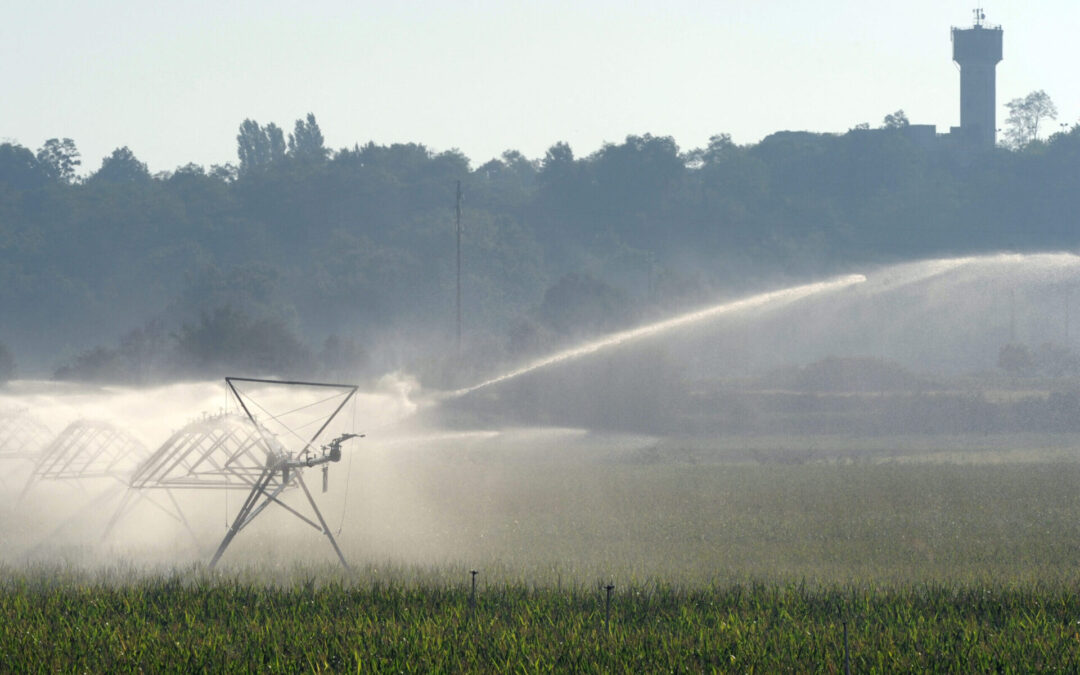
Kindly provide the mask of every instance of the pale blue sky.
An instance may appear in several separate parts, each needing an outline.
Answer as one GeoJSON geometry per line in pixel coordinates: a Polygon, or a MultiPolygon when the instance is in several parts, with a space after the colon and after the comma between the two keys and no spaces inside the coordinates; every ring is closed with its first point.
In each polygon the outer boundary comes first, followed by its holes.
{"type": "MultiPolygon", "coordinates": [[[[903,3],[859,0],[701,2],[563,1],[283,2],[278,0],[161,2],[118,0],[79,2],[6,0],[0,31],[0,137],[37,149],[47,137],[73,137],[82,152],[84,171],[94,170],[115,147],[126,145],[156,173],[192,161],[205,165],[235,160],[235,137],[240,121],[249,117],[291,129],[294,120],[314,111],[331,148],[361,143],[421,142],[438,151],[458,147],[477,165],[511,147],[537,158],[555,141],[568,141],[580,156],[634,132],[673,136],[683,149],[705,145],[710,134],[729,132],[739,144],[753,142],[778,129],[843,131],[863,121],[877,126],[884,115],[903,107],[913,122],[937,124],[941,130],[959,122],[958,73],[951,60],[950,25],[970,25],[972,0],[915,0],[903,3]]],[[[1005,122],[1004,102],[1044,88],[1058,105],[1061,123],[1079,118],[1080,2],[1073,0],[984,2],[988,22],[1004,25],[1004,60],[998,67],[999,127],[1005,122]]]]}

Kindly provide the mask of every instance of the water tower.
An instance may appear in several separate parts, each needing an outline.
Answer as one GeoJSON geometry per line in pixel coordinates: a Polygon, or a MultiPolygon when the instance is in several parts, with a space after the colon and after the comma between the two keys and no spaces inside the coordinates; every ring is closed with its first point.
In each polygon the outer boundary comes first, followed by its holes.
{"type": "Polygon", "coordinates": [[[971,28],[952,28],[953,59],[961,68],[961,121],[959,130],[964,143],[968,145],[983,148],[992,148],[995,144],[996,122],[995,106],[996,102],[995,72],[996,64],[1002,60],[1002,40],[1003,32],[1000,26],[985,25],[985,13],[979,8],[974,10],[975,22],[971,28]]]}

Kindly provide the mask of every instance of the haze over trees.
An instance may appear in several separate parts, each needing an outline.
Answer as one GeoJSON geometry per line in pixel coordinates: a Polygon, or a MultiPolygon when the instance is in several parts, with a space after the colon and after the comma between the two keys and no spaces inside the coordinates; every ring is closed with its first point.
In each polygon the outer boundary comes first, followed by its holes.
{"type": "Polygon", "coordinates": [[[327,148],[314,114],[297,121],[289,134],[275,124],[243,120],[237,134],[237,165],[203,167],[193,164],[153,175],[130,147],[119,147],[84,179],[77,175],[82,159],[73,139],[49,139],[35,152],[14,143],[0,144],[0,335],[23,374],[144,381],[239,367],[248,372],[311,372],[354,357],[377,373],[400,365],[432,369],[453,342],[455,269],[453,213],[456,180],[464,186],[463,278],[466,361],[506,362],[580,338],[583,332],[608,330],[739,290],[849,270],[861,264],[979,251],[1067,249],[1080,245],[1080,126],[1043,138],[1053,109],[1030,96],[1021,103],[1011,148],[980,155],[917,140],[902,110],[886,116],[881,129],[855,129],[843,135],[780,131],[755,144],[739,146],[719,133],[703,148],[681,149],[670,136],[633,135],[582,157],[561,141],[533,160],[512,149],[476,167],[457,150],[437,151],[415,143],[327,148]]]}

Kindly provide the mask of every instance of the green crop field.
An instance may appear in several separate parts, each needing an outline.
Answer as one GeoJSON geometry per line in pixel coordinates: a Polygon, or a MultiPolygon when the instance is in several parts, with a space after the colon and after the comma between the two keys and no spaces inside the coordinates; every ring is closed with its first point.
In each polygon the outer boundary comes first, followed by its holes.
{"type": "Polygon", "coordinates": [[[843,621],[848,621],[850,660],[853,672],[1029,672],[1042,669],[1073,671],[1080,666],[1080,600],[1077,586],[925,585],[886,589],[764,584],[690,588],[648,582],[614,589],[609,618],[605,592],[597,587],[537,588],[524,583],[490,584],[472,602],[466,583],[384,583],[358,580],[271,586],[224,577],[209,577],[194,570],[162,578],[125,582],[56,577],[56,573],[7,575],[0,597],[0,671],[160,672],[165,671],[297,672],[331,670],[396,672],[689,671],[777,672],[792,671],[842,672],[844,660],[843,621]]]}
{"type": "Polygon", "coordinates": [[[204,568],[205,550],[189,552],[180,541],[150,562],[129,539],[108,548],[68,543],[13,555],[36,524],[32,519],[0,523],[5,550],[0,577],[0,672],[29,670],[106,672],[143,671],[619,671],[844,672],[843,622],[847,622],[852,672],[1075,672],[1080,666],[1080,468],[1072,436],[951,438],[772,438],[665,441],[568,456],[500,453],[496,461],[483,446],[423,458],[420,450],[366,482],[354,493],[341,541],[355,570],[340,570],[318,534],[269,517],[239,537],[218,572],[204,568]],[[469,569],[479,570],[473,606],[469,569]],[[609,626],[604,589],[612,583],[609,626]]]}

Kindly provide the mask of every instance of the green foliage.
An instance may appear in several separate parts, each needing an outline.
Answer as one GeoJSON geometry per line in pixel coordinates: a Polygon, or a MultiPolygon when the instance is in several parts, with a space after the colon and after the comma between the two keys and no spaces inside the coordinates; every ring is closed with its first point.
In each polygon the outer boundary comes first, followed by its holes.
{"type": "Polygon", "coordinates": [[[909,119],[901,108],[894,113],[889,114],[884,117],[882,127],[886,129],[902,129],[910,125],[909,119]]]}
{"type": "Polygon", "coordinates": [[[290,156],[305,161],[324,161],[330,152],[324,145],[324,139],[313,113],[308,113],[306,120],[296,120],[294,130],[288,137],[288,152],[290,156]]]}
{"type": "Polygon", "coordinates": [[[646,133],[644,136],[628,136],[622,145],[607,144],[591,158],[595,187],[593,194],[594,208],[608,217],[613,228],[631,245],[655,245],[661,233],[657,231],[658,223],[650,217],[663,210],[675,187],[684,176],[686,169],[674,139],[670,137],[655,137],[646,133]]]}
{"type": "Polygon", "coordinates": [[[5,186],[10,189],[19,191],[35,189],[41,186],[48,178],[47,174],[34,155],[30,150],[21,146],[9,143],[2,143],[0,147],[0,187],[5,186]]]}
{"type": "Polygon", "coordinates": [[[89,177],[88,182],[125,183],[146,181],[150,180],[150,174],[146,164],[138,160],[130,149],[125,146],[113,151],[110,156],[103,159],[100,169],[89,177]]]}
{"type": "Polygon", "coordinates": [[[80,154],[73,140],[69,138],[59,139],[53,138],[47,140],[43,146],[38,150],[36,157],[39,165],[50,179],[60,183],[69,184],[75,181],[77,168],[81,163],[80,154]]]}
{"type": "Polygon", "coordinates": [[[800,584],[770,585],[754,583],[693,589],[672,586],[659,581],[616,586],[608,616],[600,588],[537,589],[526,582],[483,588],[473,608],[465,584],[406,586],[372,580],[369,584],[307,583],[280,588],[245,584],[231,579],[181,575],[118,585],[91,581],[75,584],[5,574],[0,596],[0,669],[10,672],[29,670],[109,672],[162,671],[267,672],[328,671],[417,672],[699,672],[704,671],[783,672],[799,666],[840,673],[844,666],[844,623],[853,672],[1025,672],[1076,669],[1079,603],[1076,586],[924,586],[883,589],[839,586],[814,589],[800,584]]]}
{"type": "Polygon", "coordinates": [[[237,141],[238,147],[237,151],[240,164],[239,171],[241,175],[251,173],[268,166],[272,163],[285,157],[286,147],[282,130],[273,123],[261,127],[255,120],[247,119],[240,126],[237,141]]]}

